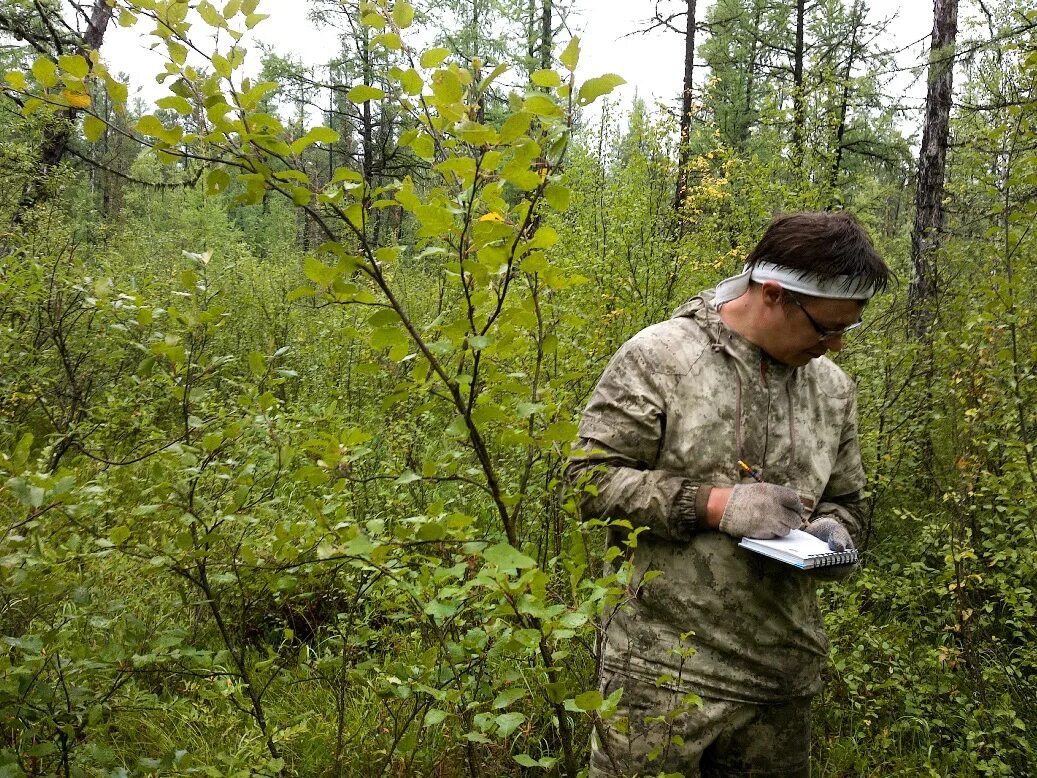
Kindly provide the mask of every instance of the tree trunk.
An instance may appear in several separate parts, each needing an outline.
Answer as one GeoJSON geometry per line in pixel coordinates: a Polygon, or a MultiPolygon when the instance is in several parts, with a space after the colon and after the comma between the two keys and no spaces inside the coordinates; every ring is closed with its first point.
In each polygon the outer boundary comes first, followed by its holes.
{"type": "Polygon", "coordinates": [[[934,23],[929,63],[928,85],[923,132],[918,165],[915,220],[912,232],[911,251],[914,276],[909,286],[908,313],[910,332],[915,339],[922,340],[927,336],[935,315],[939,289],[937,255],[941,243],[944,224],[943,195],[953,81],[954,47],[957,29],[958,0],[934,0],[934,23]]]}
{"type": "Polygon", "coordinates": [[[543,0],[541,23],[540,60],[540,67],[543,69],[550,69],[552,64],[553,28],[552,11],[553,0],[543,0]]]}
{"type": "Polygon", "coordinates": [[[799,169],[802,165],[804,153],[805,119],[805,107],[803,77],[804,63],[805,0],[797,0],[796,11],[796,26],[793,71],[794,90],[793,95],[793,116],[792,151],[794,168],[799,169]]]}
{"type": "Polygon", "coordinates": [[[680,124],[680,143],[678,157],[677,181],[674,206],[677,211],[681,209],[687,193],[689,157],[690,153],[689,146],[692,106],[696,20],[696,0],[687,0],[684,75],[680,124]]]}
{"type": "Polygon", "coordinates": [[[843,84],[835,146],[835,155],[831,169],[829,182],[833,195],[838,185],[842,162],[846,129],[846,124],[850,94],[850,82],[854,65],[856,60],[859,34],[862,20],[862,9],[859,0],[854,5],[851,17],[852,31],[845,71],[842,78],[843,84]]]}
{"type": "MultiPolygon", "coordinates": [[[[756,72],[758,61],[758,54],[760,50],[759,35],[753,35],[751,42],[745,81],[744,98],[745,113],[739,129],[738,140],[740,146],[745,144],[748,140],[750,127],[754,111],[756,72]]],[[[760,30],[763,16],[763,8],[761,3],[757,3],[754,9],[753,30],[760,30]]]]}

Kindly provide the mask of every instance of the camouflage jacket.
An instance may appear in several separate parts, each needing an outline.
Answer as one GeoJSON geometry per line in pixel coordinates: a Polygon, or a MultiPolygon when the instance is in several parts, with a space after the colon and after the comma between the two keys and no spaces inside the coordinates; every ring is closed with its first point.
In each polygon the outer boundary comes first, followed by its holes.
{"type": "MultiPolygon", "coordinates": [[[[764,480],[793,487],[814,513],[838,517],[859,540],[863,514],[860,493],[865,484],[857,438],[856,393],[852,381],[831,361],[822,357],[796,369],[777,362],[726,326],[710,303],[712,292],[706,292],[679,308],[671,319],[641,331],[621,347],[606,368],[583,415],[579,430],[584,455],[570,465],[570,479],[589,471],[594,485],[581,502],[584,515],[626,520],[635,527],[645,527],[627,553],[636,571],[625,601],[605,616],[606,632],[601,661],[602,671],[642,678],[714,698],[767,703],[817,693],[828,648],[811,575],[736,547],[738,539],[708,528],[686,537],[670,520],[673,502],[685,481],[727,487],[740,482],[739,458],[761,469],[764,480]],[[640,578],[651,569],[663,573],[644,584],[640,578]]],[[[609,527],[609,545],[619,545],[627,529],[609,527]]]]}

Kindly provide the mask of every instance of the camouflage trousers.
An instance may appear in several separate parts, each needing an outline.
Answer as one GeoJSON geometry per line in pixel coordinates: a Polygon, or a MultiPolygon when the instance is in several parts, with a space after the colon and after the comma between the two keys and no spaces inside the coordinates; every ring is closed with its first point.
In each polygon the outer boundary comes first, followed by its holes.
{"type": "Polygon", "coordinates": [[[711,778],[742,776],[758,778],[809,778],[810,720],[810,696],[783,703],[756,704],[696,697],[616,675],[604,678],[603,691],[607,695],[622,685],[624,693],[615,716],[604,723],[603,732],[593,734],[589,778],[619,778],[656,776],[660,775],[711,778]]]}

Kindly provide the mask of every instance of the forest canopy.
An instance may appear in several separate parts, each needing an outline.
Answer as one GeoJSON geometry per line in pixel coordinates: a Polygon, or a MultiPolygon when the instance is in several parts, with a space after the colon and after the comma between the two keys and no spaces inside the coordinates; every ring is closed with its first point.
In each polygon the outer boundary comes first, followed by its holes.
{"type": "Polygon", "coordinates": [[[849,209],[866,226],[899,282],[872,303],[836,361],[856,380],[871,521],[859,573],[821,589],[832,654],[824,691],[814,702],[816,775],[1025,775],[1037,759],[1035,378],[1037,79],[1037,7],[1023,1],[935,2],[924,110],[906,115],[887,92],[897,52],[881,48],[880,23],[862,0],[643,2],[645,18],[686,42],[684,93],[661,105],[612,101],[620,75],[584,72],[569,0],[310,0],[312,24],[336,30],[339,47],[318,67],[254,44],[249,32],[270,21],[259,1],[0,0],[0,654],[0,775],[577,776],[585,767],[591,729],[614,714],[619,697],[595,690],[601,608],[639,593],[628,565],[603,572],[631,548],[606,548],[603,521],[578,514],[580,489],[563,478],[582,407],[611,354],[630,336],[735,271],[775,213],[849,209]],[[136,24],[164,58],[154,105],[132,98],[127,78],[107,65],[105,36],[136,24]]]}

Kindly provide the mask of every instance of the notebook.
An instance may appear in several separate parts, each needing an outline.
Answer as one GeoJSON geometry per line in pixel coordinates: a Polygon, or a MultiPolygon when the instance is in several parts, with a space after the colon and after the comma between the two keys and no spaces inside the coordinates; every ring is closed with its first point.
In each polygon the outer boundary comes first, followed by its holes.
{"type": "Polygon", "coordinates": [[[802,569],[808,569],[856,563],[858,559],[857,549],[848,549],[844,551],[832,551],[825,542],[801,530],[793,529],[787,536],[780,538],[762,539],[743,537],[739,543],[739,547],[770,557],[802,569]]]}

